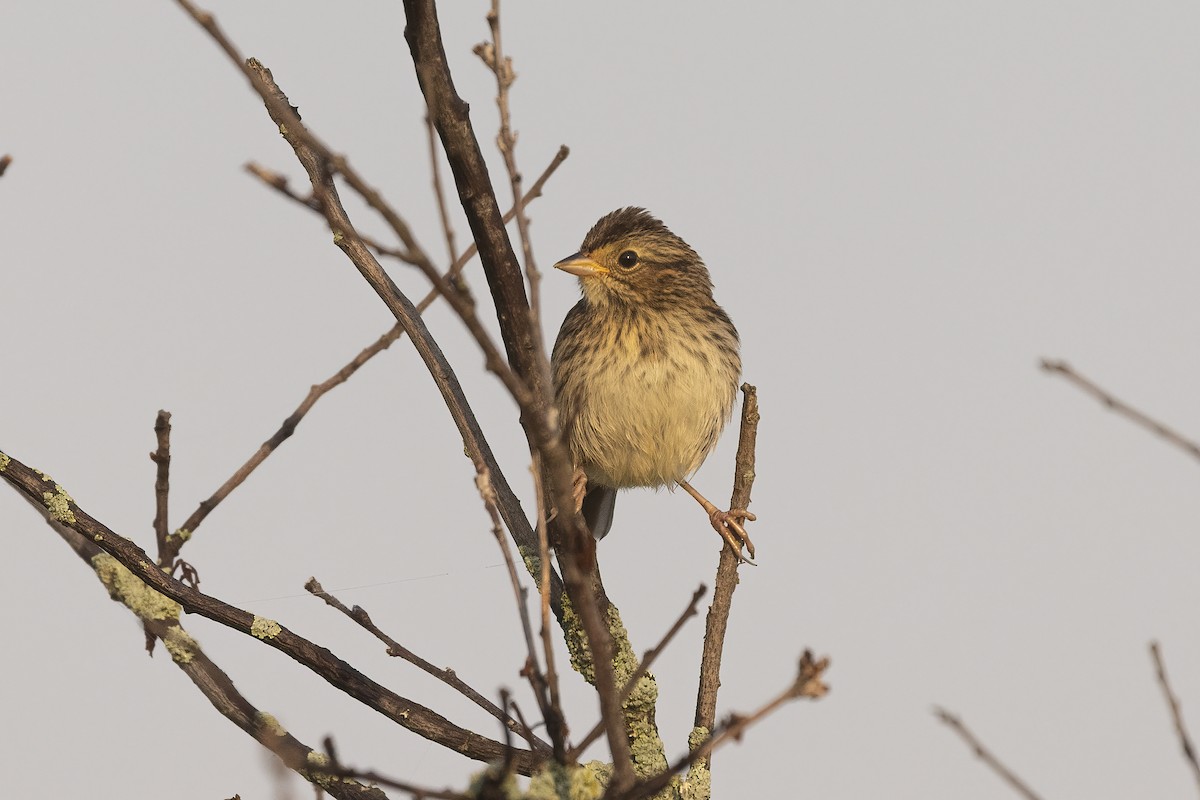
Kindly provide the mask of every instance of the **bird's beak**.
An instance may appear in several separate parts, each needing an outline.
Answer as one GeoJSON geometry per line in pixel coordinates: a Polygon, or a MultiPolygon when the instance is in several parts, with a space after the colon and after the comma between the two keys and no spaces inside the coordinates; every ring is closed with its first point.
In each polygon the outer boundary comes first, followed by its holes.
{"type": "Polygon", "coordinates": [[[609,270],[594,260],[581,253],[577,253],[556,263],[554,267],[568,273],[582,278],[608,275],[609,270]]]}

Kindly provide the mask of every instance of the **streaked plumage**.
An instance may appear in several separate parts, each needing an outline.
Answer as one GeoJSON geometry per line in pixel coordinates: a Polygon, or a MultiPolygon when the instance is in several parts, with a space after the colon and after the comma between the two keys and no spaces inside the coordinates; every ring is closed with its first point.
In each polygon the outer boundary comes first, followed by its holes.
{"type": "Polygon", "coordinates": [[[563,432],[578,467],[586,474],[588,485],[582,511],[597,538],[605,536],[611,524],[615,490],[634,486],[662,487],[684,482],[696,471],[717,441],[732,412],[741,370],[738,333],[727,314],[714,302],[709,272],[695,251],[642,208],[624,208],[602,217],[585,237],[579,252],[555,266],[580,276],[583,298],[567,314],[552,352],[553,377],[563,432]]]}

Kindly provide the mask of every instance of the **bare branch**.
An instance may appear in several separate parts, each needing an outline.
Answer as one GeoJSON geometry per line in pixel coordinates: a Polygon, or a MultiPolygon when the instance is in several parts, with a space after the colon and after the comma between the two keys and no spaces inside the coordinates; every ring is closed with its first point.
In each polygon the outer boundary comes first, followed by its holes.
{"type": "Polygon", "coordinates": [[[1027,800],[1040,800],[1039,796],[1012,771],[996,758],[966,726],[958,717],[941,708],[935,708],[935,716],[950,728],[970,747],[974,754],[995,772],[1006,783],[1027,800]]]}
{"type": "MultiPolygon", "coordinates": [[[[432,710],[398,695],[367,677],[329,651],[298,635],[273,620],[260,617],[204,594],[167,574],[136,544],[118,535],[81,509],[64,489],[42,473],[36,472],[10,456],[3,456],[4,469],[0,471],[0,477],[32,502],[46,508],[52,518],[89,539],[152,590],[176,602],[189,613],[195,613],[255,638],[287,655],[331,684],[404,728],[475,760],[490,761],[505,756],[505,745],[457,726],[432,710]]],[[[528,775],[539,760],[532,752],[521,750],[514,756],[518,771],[528,775]]]]}
{"type": "MultiPolygon", "coordinates": [[[[195,638],[183,627],[178,618],[178,608],[120,567],[115,560],[89,539],[54,516],[63,514],[61,504],[53,514],[44,501],[22,494],[61,538],[94,572],[113,600],[122,604],[142,622],[148,636],[163,641],[174,662],[218,712],[277,756],[283,764],[311,782],[317,782],[308,769],[320,754],[298,740],[282,727],[274,716],[258,709],[239,691],[228,674],[209,658],[195,638]]],[[[386,800],[386,795],[379,789],[348,780],[324,788],[337,800],[386,800]]],[[[6,470],[5,457],[0,457],[0,473],[6,470]]]]}
{"type": "Polygon", "coordinates": [[[1199,787],[1200,785],[1200,762],[1198,762],[1195,748],[1185,726],[1180,703],[1167,678],[1164,661],[1162,657],[1159,643],[1155,641],[1150,643],[1150,652],[1155,665],[1157,679],[1163,692],[1184,757],[1188,764],[1199,787]]]}
{"type": "Polygon", "coordinates": [[[432,185],[447,247],[447,256],[451,261],[455,260],[458,251],[455,239],[455,233],[449,216],[443,184],[441,178],[440,161],[436,131],[431,119],[426,115],[425,120],[428,142],[432,180],[432,185]]]}
{"type": "MultiPolygon", "coordinates": [[[[711,731],[716,719],[717,696],[720,684],[720,670],[733,593],[738,583],[739,554],[727,545],[721,548],[713,598],[706,620],[706,628],[701,663],[695,720],[695,727],[711,731]]],[[[759,416],[756,386],[744,382],[742,386],[743,404],[731,502],[731,508],[748,508],[755,475],[756,441],[759,416]]]]}
{"type": "Polygon", "coordinates": [[[546,354],[538,349],[539,339],[532,326],[520,268],[502,221],[495,195],[465,104],[454,89],[433,0],[405,0],[406,27],[405,33],[420,86],[443,145],[472,234],[479,247],[482,265],[496,306],[497,316],[509,361],[530,390],[530,404],[521,401],[522,423],[531,446],[539,451],[550,482],[548,490],[559,513],[555,526],[562,532],[557,550],[568,596],[583,625],[594,658],[596,687],[606,724],[614,764],[613,785],[622,789],[633,784],[632,757],[615,684],[612,635],[606,625],[587,573],[594,564],[594,543],[573,503],[572,462],[552,416],[552,389],[547,373],[540,368],[546,354]]]}
{"type": "Polygon", "coordinates": [[[2,176],[13,161],[12,156],[8,154],[0,156],[0,176],[2,176]]]}
{"type": "Polygon", "coordinates": [[[381,784],[404,791],[417,800],[470,800],[468,795],[450,790],[436,790],[397,780],[373,771],[358,770],[345,766],[340,762],[332,737],[327,736],[324,740],[325,753],[321,764],[310,771],[330,782],[341,780],[362,780],[372,784],[381,784]]]}
{"type": "Polygon", "coordinates": [[[437,667],[402,645],[375,625],[367,611],[357,604],[350,609],[334,596],[325,591],[315,577],[309,579],[304,586],[305,590],[318,597],[369,632],[386,645],[388,655],[405,660],[456,690],[500,722],[505,728],[513,731],[530,742],[531,748],[545,756],[550,756],[550,747],[502,710],[460,678],[453,669],[437,667]]]}
{"type": "MultiPolygon", "coordinates": [[[[211,496],[200,504],[183,525],[179,533],[169,538],[170,558],[176,557],[184,542],[192,535],[209,513],[248,477],[280,444],[291,436],[299,423],[317,401],[326,393],[347,380],[370,359],[387,348],[404,334],[404,327],[399,322],[377,340],[363,350],[345,366],[325,381],[312,387],[303,401],[274,434],[211,496]]],[[[319,203],[302,197],[287,187],[286,178],[256,165],[246,165],[248,170],[290,199],[320,213],[319,203]]],[[[524,518],[519,502],[506,484],[496,486],[502,511],[510,531],[521,529],[516,517],[524,518]]],[[[541,196],[546,182],[570,153],[563,146],[522,200],[526,204],[541,196]]],[[[477,252],[473,242],[445,274],[446,280],[452,280],[477,252]]],[[[415,307],[421,313],[430,306],[440,294],[433,289],[415,307]]],[[[559,588],[554,593],[556,613],[560,613],[557,599],[561,594],[561,581],[556,574],[551,583],[559,588]]],[[[514,536],[521,546],[531,546],[534,537],[531,531],[526,542],[515,532],[514,536]]],[[[364,239],[364,243],[386,254],[387,248],[371,244],[364,239]]],[[[510,218],[515,212],[511,209],[505,217],[510,218]]],[[[488,451],[485,461],[492,457],[488,451]]]]}
{"type": "Polygon", "coordinates": [[[151,459],[156,465],[156,477],[155,486],[156,512],[153,523],[159,557],[159,566],[170,567],[169,562],[163,560],[167,550],[167,539],[169,531],[168,514],[169,487],[171,414],[161,409],[157,414],[154,427],[157,441],[157,449],[149,455],[151,459]]]}
{"type": "Polygon", "coordinates": [[[1094,397],[1109,409],[1157,435],[1200,460],[1200,445],[1180,434],[1171,428],[1118,399],[1073,369],[1065,361],[1044,359],[1040,363],[1041,369],[1046,372],[1060,375],[1079,388],[1094,397]]]}
{"type": "Polygon", "coordinates": [[[476,484],[492,523],[492,532],[501,551],[517,605],[520,620],[527,649],[527,659],[522,674],[529,680],[547,728],[556,761],[560,763],[564,761],[566,728],[565,723],[557,709],[551,703],[546,678],[539,665],[527,604],[527,592],[520,582],[508,543],[504,536],[495,493],[486,466],[479,464],[476,484]]]}

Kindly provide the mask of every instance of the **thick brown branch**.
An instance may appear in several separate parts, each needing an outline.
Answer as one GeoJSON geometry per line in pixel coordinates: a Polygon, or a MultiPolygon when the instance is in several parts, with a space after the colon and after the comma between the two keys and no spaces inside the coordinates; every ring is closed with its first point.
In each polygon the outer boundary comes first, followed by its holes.
{"type": "Polygon", "coordinates": [[[634,779],[629,743],[623,725],[612,662],[613,642],[585,571],[592,552],[591,537],[574,507],[571,461],[550,415],[552,392],[547,376],[539,365],[546,355],[538,350],[539,338],[533,330],[520,266],[502,221],[492,184],[464,102],[456,93],[445,54],[433,0],[405,0],[405,35],[429,112],[439,133],[472,234],[478,247],[491,292],[509,361],[530,390],[530,404],[521,402],[522,422],[532,448],[538,450],[550,481],[548,491],[559,512],[558,526],[564,530],[559,551],[566,590],[584,626],[594,658],[596,685],[614,762],[613,786],[631,786],[634,779]]]}
{"type": "MultiPolygon", "coordinates": [[[[195,613],[256,638],[287,655],[337,688],[405,728],[475,760],[488,761],[504,757],[507,749],[503,744],[461,728],[430,709],[398,695],[368,678],[329,651],[294,633],[275,621],[257,616],[193,589],[162,571],[140,547],[117,534],[79,508],[65,491],[46,476],[7,456],[0,458],[4,465],[0,476],[30,500],[47,508],[52,518],[84,536],[115,559],[150,588],[178,603],[189,613],[195,613]]],[[[513,756],[518,771],[528,775],[538,760],[531,752],[522,750],[513,756]]]]}

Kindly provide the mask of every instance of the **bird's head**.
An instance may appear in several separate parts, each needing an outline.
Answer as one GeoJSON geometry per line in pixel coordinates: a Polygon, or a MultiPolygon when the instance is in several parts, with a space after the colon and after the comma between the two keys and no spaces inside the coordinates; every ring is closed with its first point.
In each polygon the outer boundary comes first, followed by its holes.
{"type": "Polygon", "coordinates": [[[601,306],[616,303],[654,307],[676,306],[699,300],[712,300],[712,286],[707,269],[698,255],[690,246],[644,209],[628,207],[603,216],[587,234],[578,252],[555,264],[557,268],[579,277],[583,292],[590,303],[601,306]]]}

